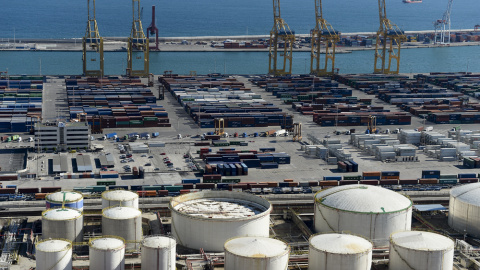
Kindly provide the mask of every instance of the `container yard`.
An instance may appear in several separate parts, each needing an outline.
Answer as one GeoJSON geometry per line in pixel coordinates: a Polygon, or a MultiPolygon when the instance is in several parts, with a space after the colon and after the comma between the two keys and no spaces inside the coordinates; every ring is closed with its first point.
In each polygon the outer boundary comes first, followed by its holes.
{"type": "MultiPolygon", "coordinates": [[[[89,148],[60,150],[37,148],[35,133],[10,131],[2,134],[0,157],[2,161],[0,199],[2,231],[23,231],[9,239],[16,244],[3,245],[4,262],[11,263],[11,269],[40,268],[41,249],[32,248],[51,238],[55,241],[72,241],[72,256],[67,255],[75,269],[86,269],[114,261],[119,265],[160,265],[165,268],[189,269],[211,265],[212,269],[237,269],[252,259],[242,248],[230,248],[229,243],[250,241],[272,245],[271,253],[263,253],[261,261],[267,265],[272,261],[287,264],[289,269],[307,269],[307,265],[324,265],[322,260],[344,262],[350,270],[372,264],[372,269],[390,269],[404,260],[393,259],[393,245],[401,258],[405,258],[403,248],[413,253],[418,252],[389,236],[392,232],[430,230],[456,241],[456,250],[476,250],[477,227],[463,216],[462,207],[476,207],[472,195],[480,178],[479,131],[474,122],[450,122],[439,125],[432,117],[448,106],[452,114],[465,111],[474,114],[476,99],[470,90],[468,103],[459,85],[464,80],[473,90],[476,74],[386,75],[336,75],[330,79],[305,76],[271,78],[263,76],[157,76],[150,87],[147,79],[124,79],[120,76],[101,79],[71,78],[44,81],[43,90],[53,88],[53,83],[62,82],[63,101],[53,102],[49,96],[43,100],[43,106],[55,106],[67,120],[89,123],[89,148]],[[323,247],[314,237],[328,237],[331,232],[341,233],[331,236],[342,240],[328,241],[340,246],[323,247]],[[365,244],[365,250],[349,253],[347,246],[356,242],[365,244]],[[118,126],[117,117],[128,117],[128,127],[118,126]],[[149,116],[157,118],[156,125],[145,124],[149,116]],[[409,123],[401,123],[402,116],[409,116],[409,123]],[[160,119],[165,119],[169,125],[161,126],[160,119]],[[135,126],[136,118],[144,124],[135,126]],[[277,244],[271,238],[282,239],[277,244]]],[[[447,264],[462,270],[475,259],[469,252],[458,252],[447,264]]],[[[436,253],[448,254],[447,249],[430,251],[433,259],[436,253]]]]}

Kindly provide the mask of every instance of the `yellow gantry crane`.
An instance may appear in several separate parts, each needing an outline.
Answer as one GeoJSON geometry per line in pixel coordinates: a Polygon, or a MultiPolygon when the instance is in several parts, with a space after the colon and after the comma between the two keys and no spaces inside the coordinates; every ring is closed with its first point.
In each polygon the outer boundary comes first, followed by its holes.
{"type": "Polygon", "coordinates": [[[406,37],[404,33],[399,27],[387,18],[386,11],[385,0],[378,0],[380,22],[380,26],[377,32],[376,37],[374,72],[378,74],[399,74],[400,56],[401,42],[406,41],[406,37]],[[392,60],[396,61],[396,69],[393,69],[392,60]],[[388,44],[388,65],[386,68],[387,56],[387,42],[388,44]]]}
{"type": "Polygon", "coordinates": [[[287,23],[281,18],[280,9],[280,0],[273,0],[274,18],[274,26],[270,32],[269,47],[269,74],[276,76],[291,74],[292,64],[292,54],[293,44],[295,41],[295,33],[291,31],[287,23]],[[283,67],[278,67],[278,63],[283,57],[283,67]],[[280,46],[283,46],[283,52],[279,52],[280,46]]]}
{"type": "Polygon", "coordinates": [[[312,32],[311,49],[311,74],[314,74],[318,76],[333,75],[335,67],[335,53],[336,43],[340,40],[339,35],[327,21],[323,17],[322,0],[315,0],[315,9],[316,23],[315,28],[312,32]],[[325,62],[323,67],[321,67],[320,60],[320,51],[322,40],[325,44],[325,62]],[[331,69],[329,69],[329,60],[331,63],[331,69]]]}
{"type": "Polygon", "coordinates": [[[222,136],[225,134],[224,127],[224,119],[222,118],[215,118],[214,121],[214,126],[215,130],[214,134],[222,136]]]}
{"type": "MultiPolygon", "coordinates": [[[[86,32],[85,36],[82,40],[83,52],[82,61],[83,59],[83,75],[87,76],[98,77],[103,77],[104,71],[104,53],[103,38],[99,34],[98,26],[96,21],[95,0],[92,0],[93,4],[94,5],[90,5],[90,0],[87,0],[88,10],[88,18],[86,32]],[[87,70],[87,63],[88,62],[87,55],[87,50],[90,49],[97,53],[99,57],[99,70],[87,70]]],[[[96,58],[91,58],[90,61],[96,61],[96,58]]]]}
{"type": "MultiPolygon", "coordinates": [[[[147,39],[144,33],[141,18],[140,0],[132,0],[133,20],[131,34],[128,40],[127,73],[128,76],[134,76],[147,77],[149,74],[149,39],[147,39]],[[138,51],[143,52],[143,69],[133,69],[134,55],[134,50],[138,51]]],[[[142,56],[137,56],[136,59],[142,59],[142,56]]]]}

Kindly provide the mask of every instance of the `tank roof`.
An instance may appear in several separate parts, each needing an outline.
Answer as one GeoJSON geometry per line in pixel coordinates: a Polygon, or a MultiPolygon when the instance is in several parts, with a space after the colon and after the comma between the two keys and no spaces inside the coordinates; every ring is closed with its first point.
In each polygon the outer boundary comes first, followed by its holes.
{"type": "Polygon", "coordinates": [[[451,196],[474,205],[480,205],[480,183],[473,183],[453,188],[450,192],[451,196]]]}
{"type": "Polygon", "coordinates": [[[71,243],[67,241],[63,240],[55,239],[47,239],[49,240],[42,241],[37,244],[36,247],[37,250],[47,252],[57,252],[65,250],[71,248],[71,243]]]}
{"type": "Polygon", "coordinates": [[[244,218],[257,215],[266,211],[267,209],[263,206],[254,202],[232,198],[200,198],[202,199],[189,200],[178,204],[173,208],[180,212],[193,216],[206,218],[219,219],[244,218]]]}
{"type": "Polygon", "coordinates": [[[54,209],[50,209],[45,211],[42,215],[45,218],[51,220],[65,220],[74,219],[79,217],[83,214],[78,210],[69,208],[58,208],[54,209]]]}
{"type": "Polygon", "coordinates": [[[130,191],[124,190],[114,190],[112,191],[107,191],[102,193],[102,198],[107,200],[122,201],[129,201],[138,198],[138,194],[130,191]]]}
{"type": "Polygon", "coordinates": [[[259,258],[276,257],[288,253],[290,249],[287,244],[279,240],[271,238],[261,237],[239,237],[227,241],[224,246],[225,250],[239,256],[254,258],[259,258]]]}
{"type": "Polygon", "coordinates": [[[169,237],[159,236],[154,236],[150,237],[146,237],[141,244],[145,247],[152,248],[168,248],[176,245],[176,243],[175,239],[169,237]]]}
{"type": "Polygon", "coordinates": [[[103,216],[113,219],[128,219],[137,217],[141,215],[141,211],[135,208],[129,207],[110,207],[112,208],[108,208],[103,211],[103,216]]]}
{"type": "Polygon", "coordinates": [[[421,231],[406,231],[392,234],[391,241],[397,245],[405,248],[419,250],[426,250],[430,251],[435,250],[439,250],[454,249],[454,242],[450,239],[442,235],[434,233],[421,231]]]}
{"type": "Polygon", "coordinates": [[[107,238],[101,238],[95,239],[90,242],[90,246],[97,249],[104,250],[109,250],[118,249],[124,247],[125,245],[124,241],[120,239],[116,238],[111,238],[105,237],[107,238]]]}
{"type": "Polygon", "coordinates": [[[347,185],[327,189],[317,193],[315,200],[321,204],[329,207],[350,212],[365,213],[384,213],[395,212],[407,209],[412,206],[412,201],[408,198],[396,192],[380,187],[365,185],[347,185]]]}
{"type": "Polygon", "coordinates": [[[69,191],[60,191],[58,192],[57,192],[50,194],[47,195],[46,200],[54,202],[63,202],[64,200],[64,194],[65,196],[65,202],[74,202],[79,200],[83,198],[83,195],[77,192],[69,191]]]}
{"type": "Polygon", "coordinates": [[[331,253],[346,254],[354,254],[363,253],[372,250],[373,246],[371,242],[361,237],[353,235],[332,233],[333,234],[325,234],[315,235],[311,237],[309,241],[312,247],[318,250],[327,252],[331,253]]]}

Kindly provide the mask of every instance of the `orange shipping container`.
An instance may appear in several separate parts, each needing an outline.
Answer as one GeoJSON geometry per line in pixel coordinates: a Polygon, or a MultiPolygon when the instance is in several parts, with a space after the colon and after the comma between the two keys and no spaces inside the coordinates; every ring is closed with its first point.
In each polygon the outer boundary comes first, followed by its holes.
{"type": "Polygon", "coordinates": [[[419,179],[419,184],[438,184],[438,179],[419,179]]]}
{"type": "Polygon", "coordinates": [[[381,176],[381,172],[380,171],[377,171],[373,172],[363,172],[363,176],[381,176]]]}
{"type": "Polygon", "coordinates": [[[338,181],[320,181],[320,184],[318,185],[323,186],[338,186],[339,182],[338,184],[338,181]]]}
{"type": "Polygon", "coordinates": [[[295,180],[291,179],[284,179],[284,182],[292,182],[295,180]]]}
{"type": "Polygon", "coordinates": [[[381,180],[398,180],[400,179],[399,177],[401,176],[383,176],[382,175],[381,180]]]}
{"type": "Polygon", "coordinates": [[[36,193],[35,195],[35,199],[38,200],[44,200],[47,194],[48,193],[36,193]]]}

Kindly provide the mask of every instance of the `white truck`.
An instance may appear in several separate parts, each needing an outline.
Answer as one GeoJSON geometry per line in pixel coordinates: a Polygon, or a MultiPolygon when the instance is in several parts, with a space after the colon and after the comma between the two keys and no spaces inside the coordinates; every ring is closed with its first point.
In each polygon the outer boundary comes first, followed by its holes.
{"type": "Polygon", "coordinates": [[[288,136],[288,131],[284,130],[286,129],[282,129],[277,131],[274,133],[275,138],[276,137],[281,136],[288,136]]]}

